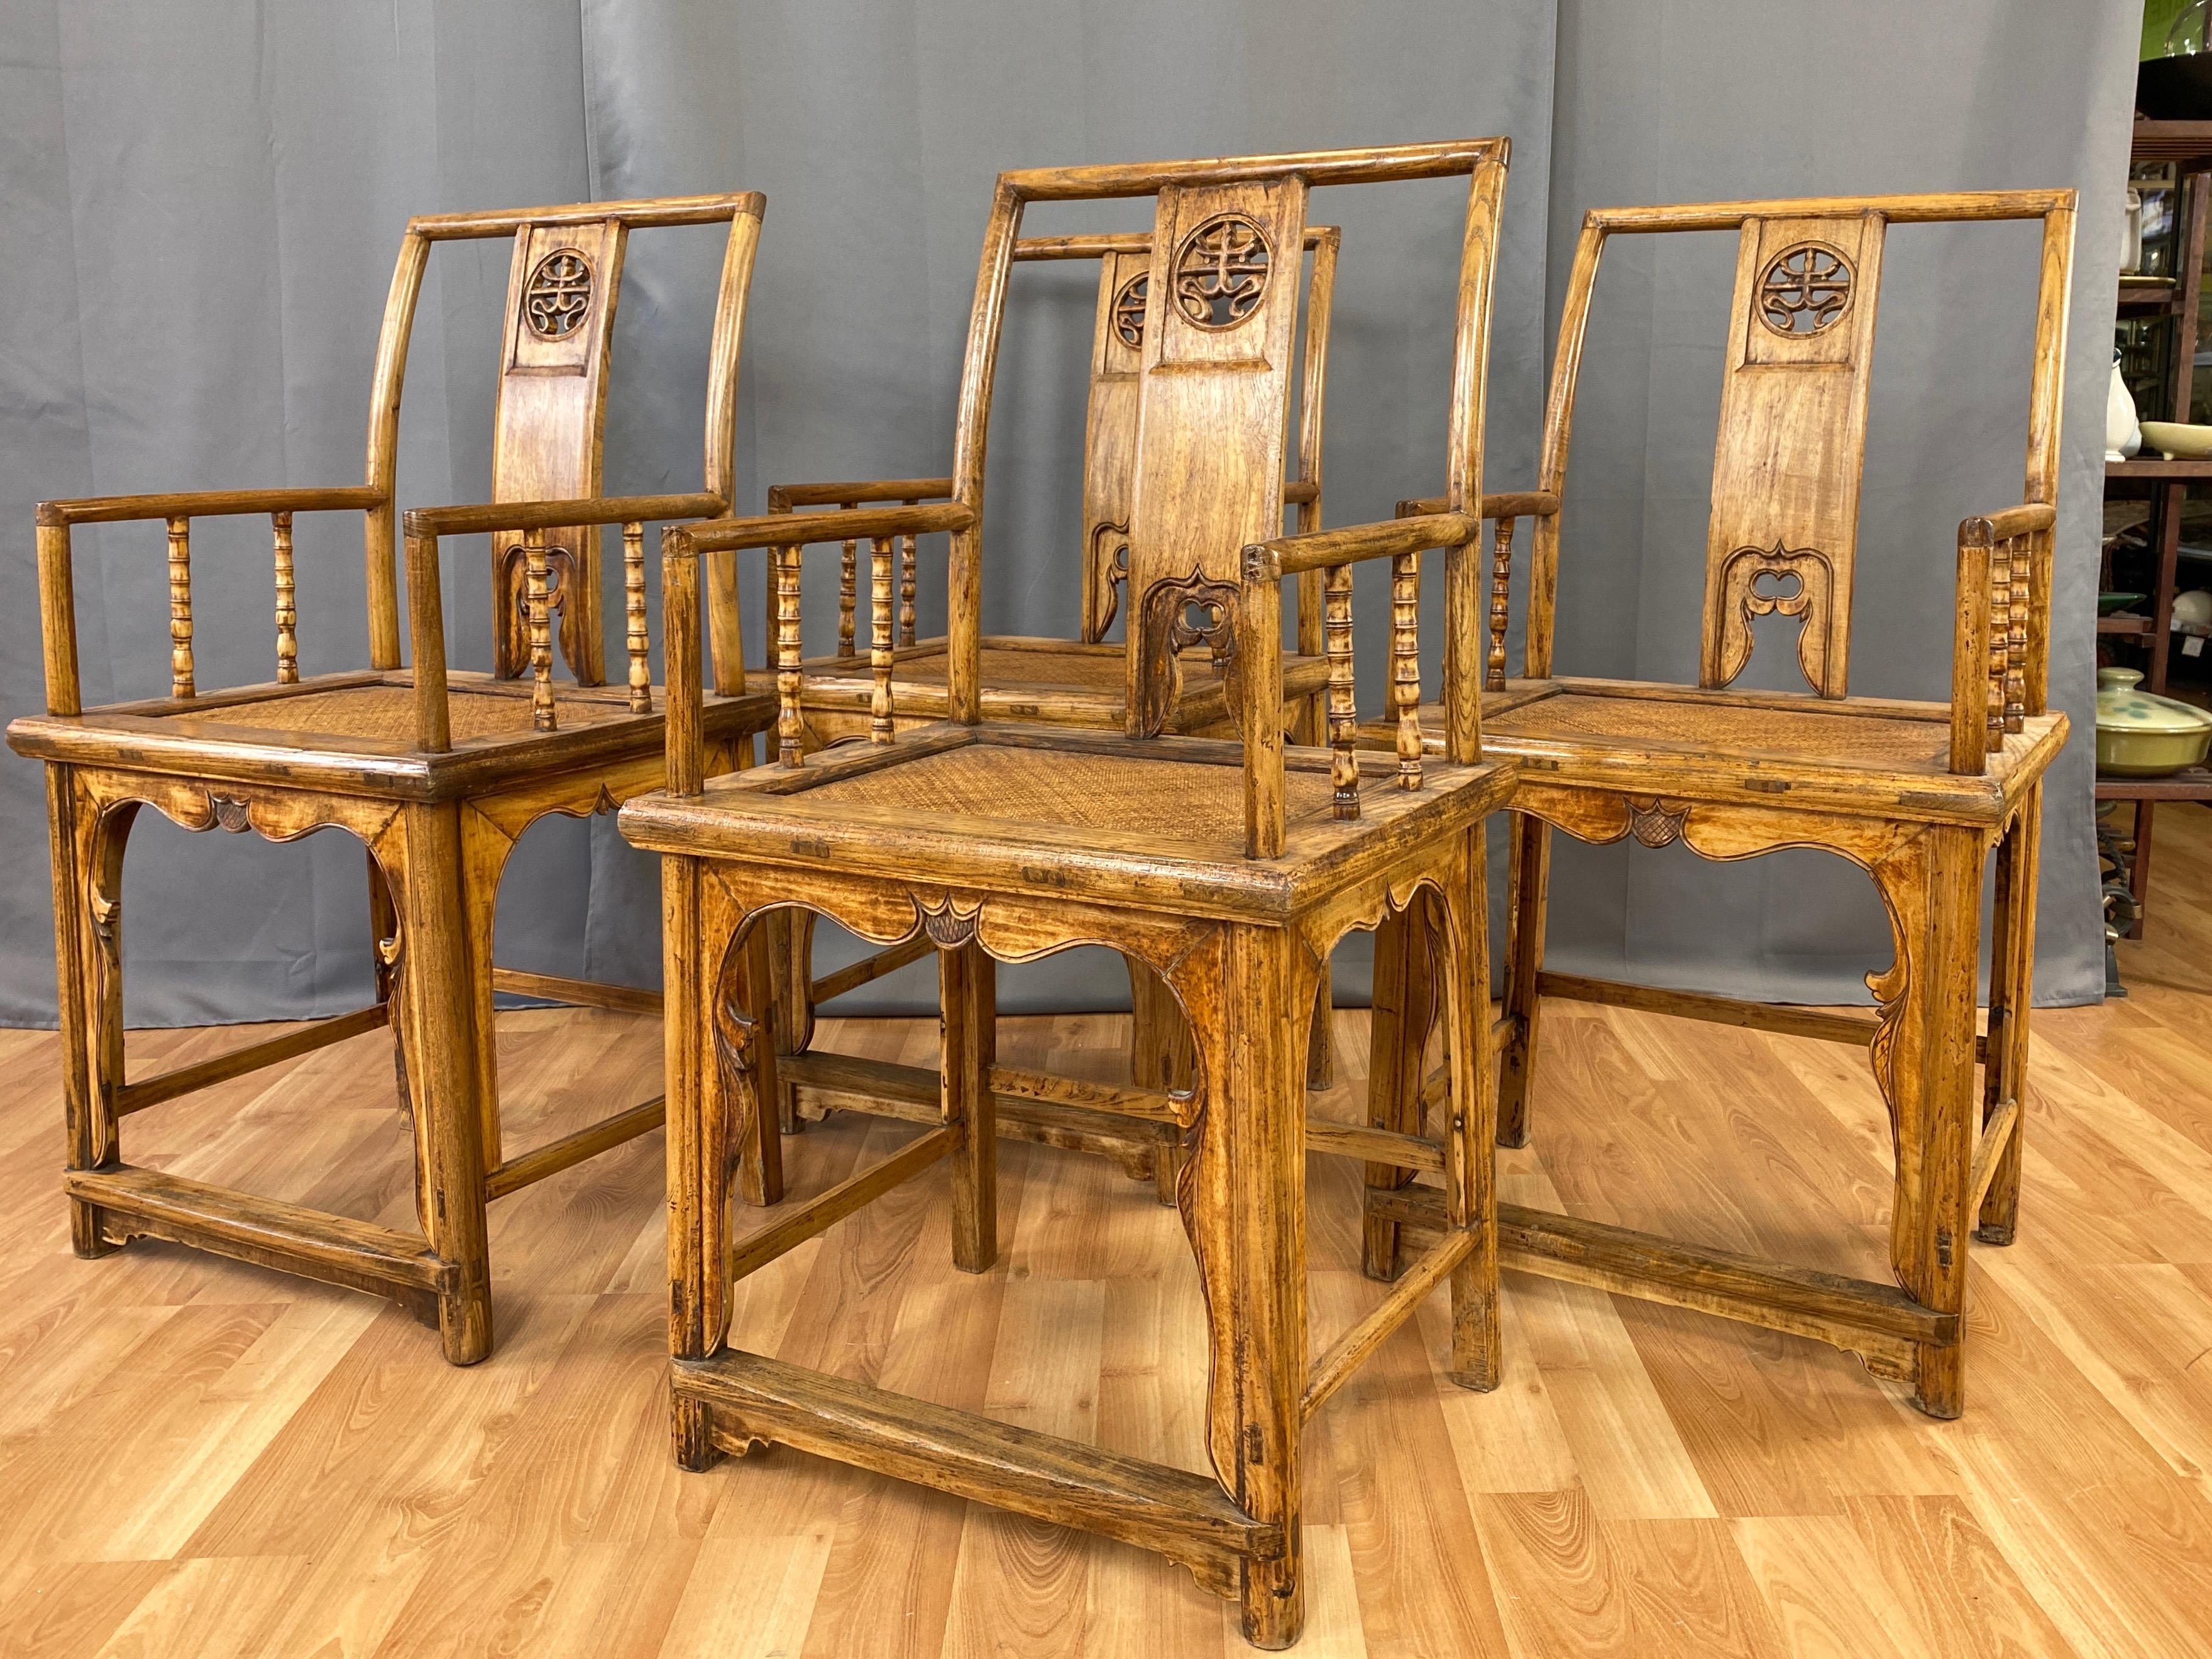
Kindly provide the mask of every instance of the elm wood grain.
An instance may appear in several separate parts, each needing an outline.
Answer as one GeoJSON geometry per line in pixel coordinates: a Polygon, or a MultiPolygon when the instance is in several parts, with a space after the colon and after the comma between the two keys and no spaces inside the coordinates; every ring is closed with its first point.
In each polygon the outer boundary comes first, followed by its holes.
{"type": "Polygon", "coordinates": [[[91,1218],[103,1243],[118,1247],[139,1236],[161,1239],[390,1297],[434,1326],[437,1299],[449,1292],[455,1268],[433,1254],[420,1237],[149,1169],[115,1164],[100,1170],[69,1171],[64,1188],[91,1218]]]}
{"type": "Polygon", "coordinates": [[[123,1083],[115,1091],[113,1110],[119,1117],[296,1057],[390,1024],[391,1012],[388,1003],[380,1002],[353,1012],[314,1022],[301,1029],[133,1083],[123,1083]]]}
{"type": "MultiPolygon", "coordinates": [[[[645,668],[641,522],[658,515],[720,514],[731,502],[733,379],[763,198],[746,194],[588,205],[552,214],[464,216],[410,222],[388,298],[372,380],[365,483],[358,489],[218,492],[46,502],[38,527],[47,711],[10,726],[11,745],[47,763],[61,1010],[70,1047],[85,1057],[63,1080],[75,1245],[96,1256],[137,1234],[154,1234],[406,1299],[439,1327],[448,1360],[471,1364],[492,1346],[485,1203],[646,1131],[660,1115],[651,1103],[503,1162],[493,1028],[492,915],[506,855],[531,822],[550,812],[587,817],[659,782],[665,746],[645,668]],[[195,831],[219,829],[284,841],[334,825],[364,842],[369,862],[379,1002],[368,1010],[134,1083],[125,1078],[122,1022],[122,866],[131,826],[143,805],[195,831]],[[106,1182],[124,1164],[118,1120],[387,1024],[411,1121],[418,1236],[357,1237],[345,1218],[219,1189],[106,1182]],[[709,358],[702,492],[603,500],[599,495],[607,359],[629,230],[665,222],[729,227],[709,358]],[[493,234],[514,239],[494,418],[492,504],[394,514],[397,425],[409,338],[432,241],[493,234]],[[72,525],[158,520],[167,537],[172,696],[86,712],[82,706],[70,564],[72,525]],[[277,666],[268,685],[202,691],[194,659],[191,524],[193,518],[264,513],[271,519],[277,666]],[[370,672],[301,678],[292,533],[297,513],[363,513],[370,672]],[[447,672],[437,541],[441,534],[495,531],[495,672],[490,680],[447,672]],[[627,685],[604,690],[596,536],[606,523],[623,525],[629,578],[627,685]],[[401,670],[394,532],[404,528],[413,666],[401,670]],[[360,1251],[431,1261],[436,1274],[360,1268],[360,1251]],[[555,685],[556,640],[574,684],[555,685]]],[[[715,767],[731,765],[769,710],[739,694],[702,713],[715,767]]],[[[640,995],[527,976],[510,986],[636,1008],[640,995]]],[[[735,613],[717,618],[717,637],[736,638],[735,613]]],[[[717,676],[743,693],[741,662],[717,676]]]]}
{"type": "MultiPolygon", "coordinates": [[[[1508,1203],[1498,1205],[1500,1260],[1510,1268],[1705,1312],[1854,1349],[1877,1375],[1910,1381],[1917,1346],[1954,1339],[1959,1316],[1933,1311],[1897,1288],[1810,1269],[1782,1266],[1747,1254],[1679,1243],[1635,1230],[1508,1203]]],[[[1435,1231],[1443,1222],[1442,1195],[1432,1188],[1413,1185],[1372,1199],[1371,1205],[1404,1226],[1435,1231]]]]}
{"type": "Polygon", "coordinates": [[[487,1197],[500,1198],[571,1167],[586,1159],[662,1126],[665,1120],[665,1100],[657,1097],[499,1164],[486,1172],[487,1197]]]}
{"type": "MultiPolygon", "coordinates": [[[[1479,496],[1490,283],[1506,146],[1488,142],[1309,161],[1339,182],[1429,170],[1467,177],[1447,513],[1346,534],[1279,537],[1297,287],[1275,264],[1303,236],[1305,180],[1273,158],[1163,165],[1147,171],[1157,216],[1137,395],[1124,731],[1066,731],[982,721],[976,563],[992,368],[1028,175],[1002,175],[985,241],[957,430],[945,723],[902,738],[884,645],[888,599],[875,559],[871,741],[809,763],[797,565],[802,546],[907,534],[930,508],[908,507],[672,526],[663,538],[669,654],[667,789],[623,806],[624,836],[663,858],[669,1060],[672,1424],[677,1462],[694,1469],[754,1438],[778,1438],[1026,1511],[1048,1490],[1052,1518],[1133,1538],[1190,1565],[1193,1553],[1173,1525],[1129,1519],[1106,1459],[1085,1452],[1089,1486],[1072,1488],[1042,1446],[1009,1458],[993,1425],[911,1401],[856,1411],[846,1384],[799,1373],[800,1398],[775,1422],[744,1414],[762,1359],[733,1348],[729,1276],[814,1235],[835,1202],[823,1198],[740,1246],[726,1240],[730,1165],[709,1137],[775,1140],[793,1055],[762,981],[796,976],[744,974],[775,913],[803,908],[883,946],[927,937],[940,954],[939,1129],[833,1193],[872,1198],[943,1152],[954,1158],[950,1255],[971,1273],[996,1258],[994,1018],[989,965],[1099,943],[1141,964],[1182,1006],[1194,1056],[1173,1190],[1198,1262],[1210,1356],[1205,1444],[1223,1503],[1280,1542],[1266,1553],[1247,1538],[1194,1564],[1209,1588],[1237,1598],[1247,1640],[1280,1649],[1304,1628],[1299,1474],[1307,1382],[1304,1051],[1328,957],[1342,937],[1425,906],[1435,915],[1449,1082],[1443,1109],[1451,1297],[1450,1377],[1486,1390],[1499,1379],[1483,825],[1514,781],[1480,760],[1480,708],[1454,654],[1452,706],[1467,714],[1440,761],[1362,785],[1348,716],[1329,755],[1285,748],[1282,575],[1311,563],[1338,589],[1349,563],[1459,542],[1472,532],[1459,506],[1479,496]],[[775,549],[777,763],[709,779],[701,750],[700,561],[753,546],[775,549]],[[1182,653],[1202,645],[1233,688],[1237,742],[1169,736],[1182,653]],[[720,1433],[697,1377],[732,1390],[739,1424],[720,1433]]],[[[1340,1374],[1417,1310],[1409,1291],[1333,1363],[1340,1374]]],[[[1128,173],[1043,174],[1048,192],[1087,179],[1115,194],[1128,173]]],[[[1084,1111],[1134,1103],[1087,1091],[1084,1111]]],[[[1401,565],[1394,608],[1417,604],[1401,565]]]]}
{"type": "MultiPolygon", "coordinates": [[[[1520,763],[1499,1118],[1505,1145],[1525,1145],[1539,1016],[1548,836],[1556,827],[1584,840],[1686,845],[1705,857],[1737,860],[1782,847],[1817,847],[1856,861],[1875,880],[1896,941],[1894,964],[1868,977],[1880,1008],[1873,1031],[1833,1027],[1820,1034],[1863,1040],[1888,1106],[1895,1158],[1890,1265],[1909,1295],[1954,1322],[1910,1352],[1916,1403],[1938,1418],[1963,1409],[1960,1329],[1967,1226],[1992,1243],[2012,1238],[2021,1163],[2018,1146],[2027,1048],[2008,1024],[2023,1019],[2033,975],[2033,910],[2040,777],[2068,734],[2045,699],[2061,386],[2075,199],[2059,190],[1602,210],[1587,215],[1569,279],[1540,448],[1538,492],[1553,508],[1531,514],[1523,679],[1505,678],[1503,646],[1510,606],[1511,514],[1501,504],[1491,594],[1488,751],[1520,763]],[[1850,623],[1869,373],[1885,235],[1891,223],[2035,220],[2041,227],[2022,501],[1959,524],[1949,702],[1900,707],[1849,695],[1850,623]],[[1698,686],[1673,690],[1553,678],[1553,653],[1565,471],[1576,392],[1600,256],[1610,235],[1735,228],[1739,245],[1706,547],[1698,686]],[[1735,693],[1758,617],[1795,618],[1796,656],[1809,696],[1735,693]],[[1973,1003],[1981,867],[1994,851],[2002,869],[1990,1036],[1977,1040],[1973,1003]],[[1977,1060],[1984,1062],[1978,1129],[1972,1109],[1977,1060]]],[[[1802,1012],[1753,1013],[1708,998],[1680,998],[1670,1011],[1770,1029],[1809,1030],[1802,1012]]],[[[1575,983],[1573,994],[1657,1009],[1663,995],[1575,983]]],[[[1430,747],[1454,722],[1441,708],[1429,716],[1430,747]]]]}
{"type": "Polygon", "coordinates": [[[1802,1007],[1761,1004],[1745,1000],[1682,992],[1542,971],[1536,977],[1536,991],[1540,996],[1634,1009],[1864,1047],[1872,1043],[1881,1026],[1876,1016],[1802,1007]]]}
{"type": "Polygon", "coordinates": [[[961,1125],[945,1125],[916,1139],[881,1163],[852,1176],[770,1225],[732,1243],[726,1272],[732,1283],[738,1282],[963,1147],[966,1136],[961,1125]]]}
{"type": "Polygon", "coordinates": [[[660,994],[641,988],[495,967],[491,975],[493,990],[533,997],[574,1006],[602,1008],[620,1012],[659,1014],[664,1003],[660,994]]]}
{"type": "Polygon", "coordinates": [[[1233,1579],[1240,1561],[1280,1559],[1286,1548],[1282,1528],[1243,1513],[1206,1477],[1101,1451],[1095,1447],[1009,1425],[751,1354],[732,1354],[713,1365],[678,1361],[672,1370],[678,1394],[707,1406],[718,1443],[737,1451],[771,1439],[881,1474],[923,1481],[997,1507],[1059,1522],[1079,1504],[1086,1529],[1169,1553],[1211,1583],[1233,1579]]]}

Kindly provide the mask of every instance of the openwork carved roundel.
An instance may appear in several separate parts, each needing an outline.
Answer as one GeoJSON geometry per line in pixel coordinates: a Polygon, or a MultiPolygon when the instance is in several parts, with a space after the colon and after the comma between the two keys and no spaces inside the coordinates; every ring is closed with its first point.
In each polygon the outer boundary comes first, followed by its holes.
{"type": "Polygon", "coordinates": [[[1111,309],[1112,324],[1116,337],[1131,349],[1140,349],[1148,295],[1149,280],[1147,273],[1140,272],[1127,280],[1115,295],[1111,309]]]}
{"type": "Polygon", "coordinates": [[[1271,268],[1271,249],[1261,227],[1243,214],[1226,213],[1205,222],[1186,237],[1177,252],[1174,270],[1174,296],[1178,308],[1189,322],[1201,329],[1224,330],[1240,324],[1256,308],[1265,291],[1271,268]]]}
{"type": "Polygon", "coordinates": [[[532,333],[543,339],[562,339],[573,333],[588,313],[592,298],[593,279],[591,265],[584,255],[574,249],[557,249],[541,258],[526,284],[524,301],[525,319],[532,333]]]}
{"type": "Polygon", "coordinates": [[[1771,261],[1759,280],[1757,295],[1758,315],[1768,328],[1784,336],[1808,336],[1822,332],[1841,318],[1849,307],[1856,276],[1843,252],[1825,244],[1807,241],[1784,250],[1771,261]]]}

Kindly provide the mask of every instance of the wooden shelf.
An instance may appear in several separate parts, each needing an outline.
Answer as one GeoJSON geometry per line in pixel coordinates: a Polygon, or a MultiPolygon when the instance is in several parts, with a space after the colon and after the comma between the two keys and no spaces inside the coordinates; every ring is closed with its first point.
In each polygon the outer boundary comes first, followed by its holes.
{"type": "Polygon", "coordinates": [[[2157,120],[2137,118],[2133,126],[2130,158],[2133,162],[2177,162],[2185,168],[2212,167],[2212,121],[2157,120]]]}
{"type": "Polygon", "coordinates": [[[2212,480],[2212,459],[2168,460],[2160,456],[2138,456],[2131,459],[2106,462],[2106,479],[2138,479],[2148,481],[2168,481],[2212,480]]]}
{"type": "Polygon", "coordinates": [[[2132,616],[2116,615],[2097,618],[2096,632],[2100,635],[2148,636],[2154,631],[2154,619],[2132,616]]]}
{"type": "Polygon", "coordinates": [[[2167,800],[2212,802],[2212,769],[2200,765],[2180,773],[2162,776],[2135,778],[2098,776],[2095,785],[2095,799],[2101,800],[2163,801],[2167,800]]]}

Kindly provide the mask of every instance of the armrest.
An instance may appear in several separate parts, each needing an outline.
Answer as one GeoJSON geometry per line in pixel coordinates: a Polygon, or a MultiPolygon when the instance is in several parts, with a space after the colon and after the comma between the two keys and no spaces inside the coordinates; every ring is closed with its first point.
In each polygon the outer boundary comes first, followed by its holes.
{"type": "Polygon", "coordinates": [[[77,524],[284,513],[361,510],[384,505],[388,497],[374,486],[360,486],[192,492],[43,501],[37,507],[37,523],[43,526],[65,526],[77,524]]]}
{"type": "Polygon", "coordinates": [[[685,553],[805,545],[817,543],[966,530],[975,523],[975,511],[963,504],[949,501],[887,507],[860,508],[806,514],[776,513],[742,519],[721,519],[688,526],[664,539],[665,551],[678,556],[685,553]]]}
{"type": "Polygon", "coordinates": [[[1958,576],[1952,685],[1949,770],[1955,775],[1978,775],[1985,770],[1987,754],[2002,749],[2006,734],[2021,731],[2027,714],[2044,713],[2043,664],[2047,659],[2050,532],[2055,523],[2055,508],[2049,503],[2026,503],[1961,521],[1958,535],[1958,576]]]}
{"type": "Polygon", "coordinates": [[[851,508],[865,503],[910,502],[945,499],[952,496],[954,487],[951,477],[810,483],[770,486],[767,492],[769,513],[786,513],[798,506],[828,506],[851,508]]]}
{"type": "Polygon", "coordinates": [[[1981,516],[1978,522],[1987,525],[1989,538],[1994,542],[2001,542],[2020,536],[2052,528],[2055,523],[2055,507],[2046,503],[2025,503],[1981,516]]]}
{"type": "Polygon", "coordinates": [[[720,497],[704,492],[684,495],[581,498],[561,501],[472,504],[409,509],[403,517],[404,533],[410,538],[490,532],[709,518],[724,512],[726,504],[720,497]]]}
{"type": "Polygon", "coordinates": [[[1467,514],[1443,512],[1285,537],[1246,547],[1245,567],[1248,579],[1263,579],[1445,547],[1464,546],[1480,535],[1480,521],[1467,514]]]}
{"type": "MultiPolygon", "coordinates": [[[[1486,520],[1516,519],[1522,517],[1549,517],[1559,512],[1559,496],[1551,492],[1540,490],[1487,495],[1481,498],[1480,517],[1486,520]]],[[[1448,509],[1448,498],[1440,496],[1401,501],[1396,508],[1400,517],[1441,514],[1448,509]]]]}

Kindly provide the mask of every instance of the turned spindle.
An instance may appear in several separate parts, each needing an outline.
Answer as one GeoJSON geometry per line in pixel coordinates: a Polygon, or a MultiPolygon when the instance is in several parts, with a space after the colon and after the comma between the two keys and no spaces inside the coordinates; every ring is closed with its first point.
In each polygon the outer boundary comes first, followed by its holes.
{"type": "Polygon", "coordinates": [[[189,538],[189,520],[177,516],[167,521],[173,684],[172,696],[179,699],[195,696],[189,538]]]}
{"type": "Polygon", "coordinates": [[[623,553],[629,666],[629,708],[632,713],[650,713],[652,707],[645,564],[641,523],[629,522],[622,526],[623,553]]]}
{"type": "Polygon", "coordinates": [[[1506,689],[1506,636],[1509,626],[1510,556],[1516,520],[1504,517],[1495,523],[1489,621],[1489,641],[1485,690],[1500,692],[1506,689]]]}
{"type": "Polygon", "coordinates": [[[894,738],[892,684],[894,661],[892,592],[893,574],[893,543],[890,538],[876,538],[871,541],[870,560],[872,600],[871,666],[873,677],[871,706],[870,738],[873,743],[890,744],[894,738]]]}
{"type": "MultiPolygon", "coordinates": [[[[916,573],[917,550],[915,536],[909,534],[900,537],[900,605],[898,616],[898,643],[902,646],[913,646],[916,641],[916,573]]],[[[909,501],[906,505],[912,506],[917,504],[909,501]]]]}
{"type": "Polygon", "coordinates": [[[1348,564],[1327,567],[1323,574],[1325,654],[1328,666],[1327,720],[1332,750],[1333,815],[1339,819],[1354,819],[1359,816],[1358,762],[1354,747],[1357,718],[1352,647],[1352,573],[1348,564]]]}
{"type": "Polygon", "coordinates": [[[556,714],[551,671],[552,663],[549,557],[541,531],[534,529],[525,532],[526,599],[532,676],[532,725],[538,732],[551,732],[556,729],[556,714]]]}
{"type": "Polygon", "coordinates": [[[287,511],[271,514],[275,579],[274,623],[276,635],[277,683],[295,684],[299,678],[296,605],[292,514],[287,511]]]}
{"type": "Polygon", "coordinates": [[[1990,606],[1988,633],[1986,723],[1989,745],[1993,749],[2002,747],[2004,727],[2004,683],[2010,628],[2011,592],[2011,544],[2008,540],[1997,542],[1990,550],[1990,606]]]}
{"type": "Polygon", "coordinates": [[[2027,538],[2016,538],[2012,541],[2010,625],[2008,629],[2004,690],[2004,732],[2021,732],[2026,714],[2025,672],[2027,648],[2030,543],[2027,538]]]}
{"type": "Polygon", "coordinates": [[[779,702],[778,729],[780,764],[795,768],[801,763],[803,725],[800,709],[801,674],[799,594],[800,550],[797,545],[773,548],[770,554],[775,576],[776,680],[779,702]]]}
{"type": "Polygon", "coordinates": [[[1419,713],[1421,694],[1419,634],[1419,555],[1403,552],[1392,557],[1392,704],[1396,714],[1397,781],[1401,789],[1418,789],[1422,784],[1422,738],[1419,713]]]}
{"type": "Polygon", "coordinates": [[[842,556],[837,652],[840,657],[849,657],[855,653],[857,584],[857,542],[848,538],[842,544],[842,556]]]}

